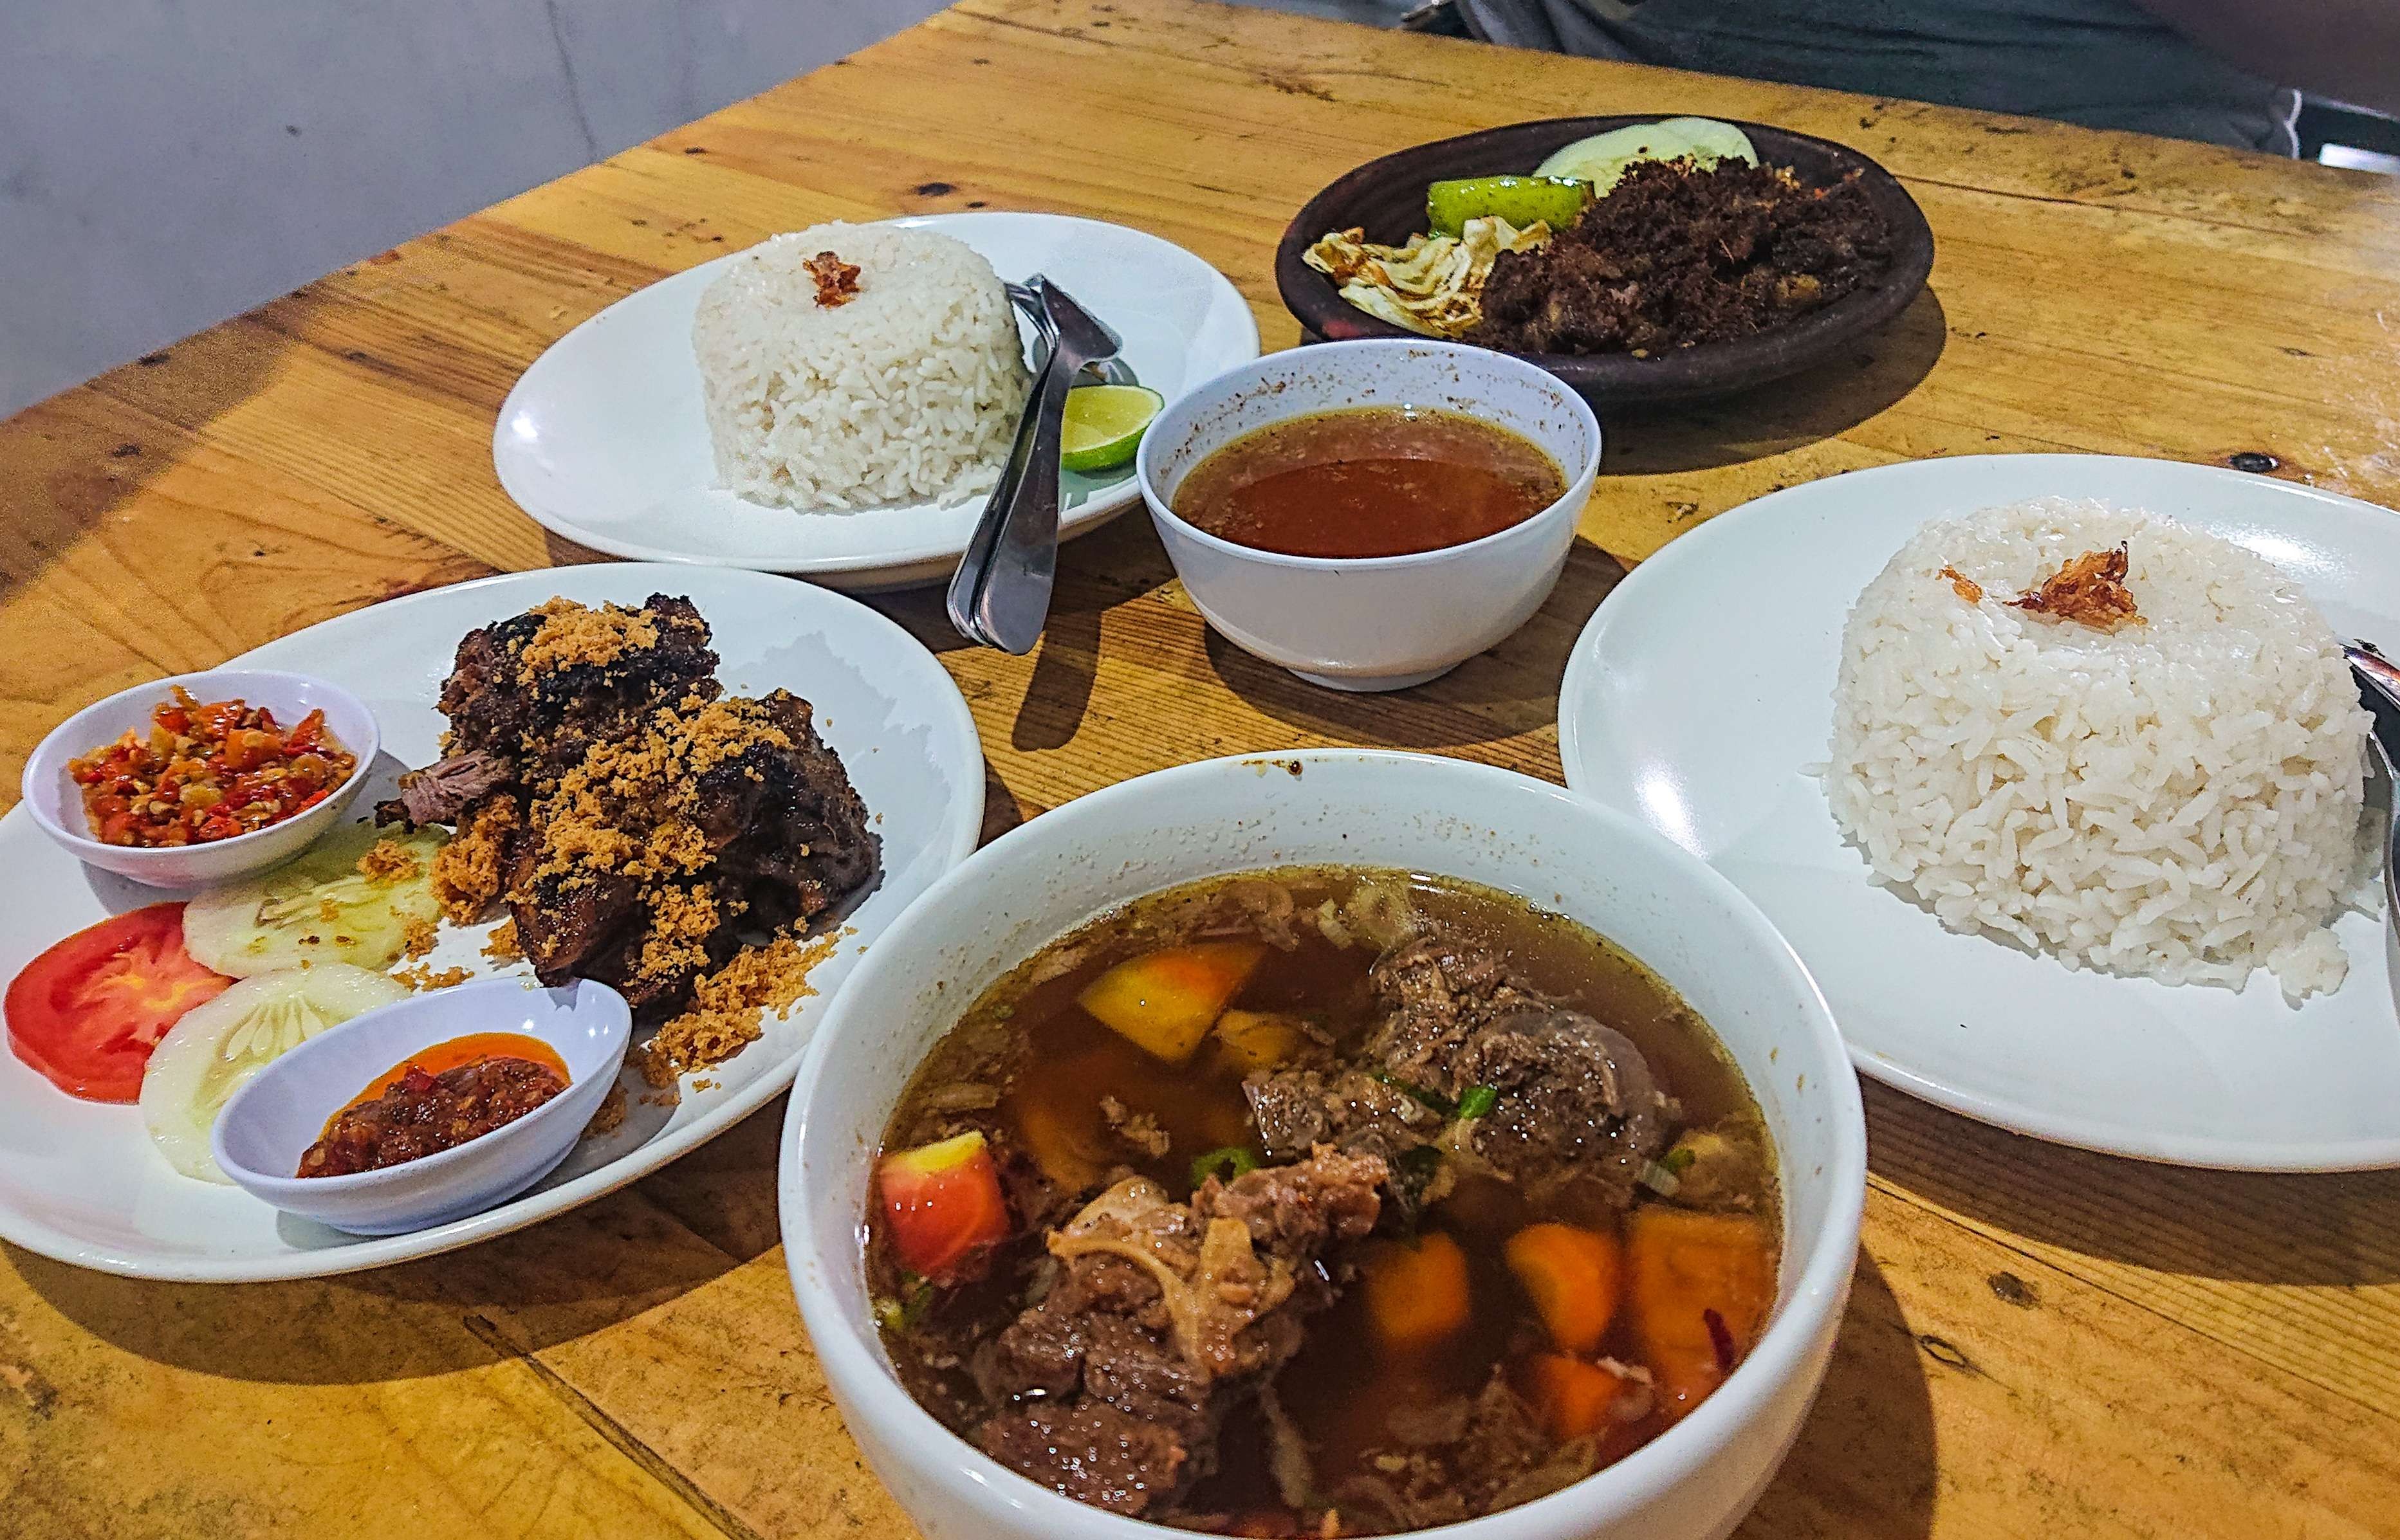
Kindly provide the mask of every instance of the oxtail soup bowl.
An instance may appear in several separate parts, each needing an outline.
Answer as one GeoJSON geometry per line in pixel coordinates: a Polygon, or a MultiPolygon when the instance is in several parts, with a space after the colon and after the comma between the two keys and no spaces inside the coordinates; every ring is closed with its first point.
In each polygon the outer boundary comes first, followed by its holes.
{"type": "Polygon", "coordinates": [[[1157,1540],[1178,1532],[1076,1503],[995,1463],[934,1419],[902,1388],[877,1332],[863,1262],[871,1169],[888,1116],[921,1059],[984,988],[1048,942],[1090,918],[1148,893],[1217,874],[1288,865],[1370,865],[1447,875],[1506,890],[1597,929],[1661,975],[1711,1025],[1755,1093],[1780,1153],[1784,1220],[1779,1299],[1760,1342],[1717,1392],[1648,1446],[1555,1494],[1440,1532],[1462,1540],[1716,1540],[1740,1521],[1788,1451],[1823,1375],[1849,1286],[1864,1189],[1865,1135],[1856,1081],[1825,1003],[1793,952],[1752,903],[1705,864],[1632,820],[1548,784],[1469,761],[1384,752],[1321,750],[1213,760],[1144,775],[1066,804],[996,839],[920,896],[863,961],[820,1025],[796,1081],[779,1162],[782,1232],[796,1294],[834,1397],[871,1466],[932,1540],[1157,1540]]]}
{"type": "Polygon", "coordinates": [[[1406,688],[1437,676],[1509,635],[1536,611],[1558,581],[1602,458],[1602,429],[1589,404],[1555,376],[1525,360],[1481,348],[1427,339],[1337,342],[1272,354],[1218,375],[1176,399],[1150,426],[1138,451],[1139,481],[1155,526],[1184,588],[1211,626],[1240,648],[1320,685],[1359,692],[1406,688]],[[1173,504],[1184,479],[1207,456],[1252,429],[1314,413],[1377,406],[1441,410],[1495,425],[1529,439],[1557,462],[1566,488],[1562,496],[1527,519],[1481,538],[1424,552],[1378,558],[1287,555],[1242,544],[1201,529],[1177,513],[1173,504]]]}

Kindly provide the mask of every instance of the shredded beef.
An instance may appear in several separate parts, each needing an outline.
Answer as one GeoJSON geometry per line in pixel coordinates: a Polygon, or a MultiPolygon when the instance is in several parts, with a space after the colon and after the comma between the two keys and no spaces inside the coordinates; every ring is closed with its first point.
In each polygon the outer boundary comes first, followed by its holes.
{"type": "Polygon", "coordinates": [[[1575,354],[1652,353],[1755,334],[1876,281],[1891,263],[1890,231],[1855,179],[1820,189],[1802,186],[1786,171],[1726,161],[1704,170],[1684,160],[1634,163],[1612,190],[1541,247],[1498,254],[1481,295],[1482,318],[1466,340],[1507,350],[1575,354]]]}

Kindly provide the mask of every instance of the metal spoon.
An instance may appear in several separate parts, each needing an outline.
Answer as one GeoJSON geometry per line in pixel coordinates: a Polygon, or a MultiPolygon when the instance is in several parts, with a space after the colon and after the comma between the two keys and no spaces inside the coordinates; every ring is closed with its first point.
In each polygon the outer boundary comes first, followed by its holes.
{"type": "Polygon", "coordinates": [[[2358,685],[2360,698],[2375,720],[2370,737],[2388,783],[2393,787],[2394,809],[2384,852],[2383,874],[2387,906],[2387,926],[2400,937],[2400,666],[2395,666],[2373,643],[2355,640],[2344,643],[2344,651],[2358,685]]]}
{"type": "Polygon", "coordinates": [[[1067,392],[1084,367],[1113,358],[1122,343],[1115,333],[1038,274],[1028,286],[1041,302],[1051,339],[1048,355],[1035,383],[1002,478],[989,499],[948,593],[948,610],[955,627],[967,638],[1018,654],[1031,650],[1046,620],[1055,577],[1061,486],[1060,450],[1067,392]]]}
{"type": "MultiPolygon", "coordinates": [[[[1032,285],[1049,282],[1043,275],[1035,274],[1026,285],[1007,280],[1003,285],[1008,297],[1034,327],[1041,345],[1041,360],[1045,362],[1057,334],[1039,293],[1032,285]]],[[[1139,384],[1138,375],[1119,359],[1113,357],[1084,367],[1075,382],[1079,385],[1096,383],[1121,386],[1139,384]]]]}

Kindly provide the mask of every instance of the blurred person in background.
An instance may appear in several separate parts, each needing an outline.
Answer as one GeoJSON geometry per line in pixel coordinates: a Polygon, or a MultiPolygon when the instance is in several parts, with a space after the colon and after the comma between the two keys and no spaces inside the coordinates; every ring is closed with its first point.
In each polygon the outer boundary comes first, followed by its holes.
{"type": "Polygon", "coordinates": [[[2386,113],[2400,112],[2400,0],[1453,0],[1466,34],[1490,42],[2037,116],[2292,155],[2299,90],[2386,113]]]}

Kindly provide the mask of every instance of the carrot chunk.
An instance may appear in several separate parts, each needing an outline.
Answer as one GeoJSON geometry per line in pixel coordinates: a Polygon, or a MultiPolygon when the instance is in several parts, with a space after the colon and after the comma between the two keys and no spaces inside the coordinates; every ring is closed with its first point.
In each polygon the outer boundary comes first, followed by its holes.
{"type": "Polygon", "coordinates": [[[1266,951],[1264,945],[1248,942],[1207,942],[1166,949],[1129,959],[1100,974],[1078,996],[1078,1003],[1090,1015],[1163,1061],[1183,1063],[1205,1038],[1266,951]]]}
{"type": "Polygon", "coordinates": [[[1431,1232],[1411,1242],[1381,1242],[1364,1261],[1363,1282],[1368,1315],[1377,1339],[1387,1347],[1405,1350],[1427,1346],[1456,1331],[1468,1318],[1470,1306],[1466,1260],[1456,1241],[1441,1232],[1431,1232]]]}
{"type": "Polygon", "coordinates": [[[1559,1351],[1568,1354],[1590,1353],[1598,1348],[1617,1311],[1621,1284],[1621,1247],[1615,1236],[1564,1223],[1546,1222],[1524,1227],[1510,1237],[1504,1249],[1506,1263],[1526,1291],[1559,1351]]]}
{"type": "Polygon", "coordinates": [[[1609,1369],[1561,1354],[1540,1354],[1529,1358],[1519,1370],[1519,1386],[1545,1429],[1557,1440],[1589,1437],[1610,1424],[1612,1410],[1627,1391],[1626,1380],[1609,1369]]]}
{"type": "Polygon", "coordinates": [[[1080,1192],[1097,1185],[1111,1165],[1112,1157],[1091,1104],[1062,1105],[1063,1097],[1044,1094],[1037,1085],[1030,1094],[1020,1097],[1015,1109],[1016,1132],[1046,1178],[1067,1192],[1080,1192]]]}
{"type": "Polygon", "coordinates": [[[1630,1308],[1642,1356],[1655,1378],[1661,1408],[1670,1419],[1681,1419],[1719,1385],[1755,1342],[1774,1296],[1775,1274],[1767,1238],[1760,1222],[1747,1216],[1700,1212],[1648,1204],[1635,1210],[1629,1223],[1627,1256],[1630,1308]]]}

